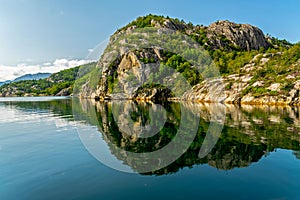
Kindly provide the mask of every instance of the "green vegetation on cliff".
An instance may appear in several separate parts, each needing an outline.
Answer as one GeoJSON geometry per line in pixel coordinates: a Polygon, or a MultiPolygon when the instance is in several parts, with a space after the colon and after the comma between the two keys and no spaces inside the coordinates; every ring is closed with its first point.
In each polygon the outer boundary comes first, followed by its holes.
{"type": "MultiPolygon", "coordinates": [[[[267,58],[268,60],[264,65],[264,66],[250,72],[253,76],[253,77],[250,83],[254,83],[259,81],[264,83],[264,86],[256,86],[250,85],[244,90],[244,94],[251,92],[257,97],[265,95],[275,96],[280,94],[284,95],[288,95],[288,94],[293,88],[295,80],[300,80],[300,65],[299,61],[300,57],[300,42],[291,47],[284,50],[271,55],[271,57],[267,58]],[[280,84],[280,88],[278,88],[278,91],[271,91],[265,88],[270,85],[274,83],[280,84]]],[[[262,58],[262,54],[258,55],[258,60],[262,58]]]]}
{"type": "MultiPolygon", "coordinates": [[[[188,35],[201,45],[207,50],[214,61],[219,68],[222,74],[229,74],[239,72],[239,69],[249,62],[256,55],[260,53],[275,52],[285,51],[294,45],[289,42],[284,40],[278,39],[269,35],[265,36],[268,40],[269,44],[268,48],[261,47],[260,49],[247,51],[242,49],[236,45],[223,34],[219,34],[215,39],[226,44],[224,47],[212,48],[211,42],[211,38],[208,38],[208,27],[201,25],[194,26],[192,23],[186,23],[182,20],[169,18],[170,17],[159,16],[150,14],[146,16],[139,17],[135,20],[124,27],[118,30],[117,33],[121,31],[125,31],[131,27],[137,28],[141,28],[150,27],[175,29],[175,30],[188,35]]],[[[290,60],[289,58],[285,57],[284,60],[290,60]]],[[[294,57],[291,54],[290,57],[294,57]]],[[[292,59],[292,61],[296,59],[292,59]]]]}
{"type": "Polygon", "coordinates": [[[153,27],[156,24],[154,23],[162,24],[164,23],[166,19],[172,21],[173,23],[180,24],[185,24],[185,22],[176,18],[175,19],[173,18],[161,16],[150,14],[146,16],[144,16],[138,17],[138,18],[122,28],[116,31],[117,33],[128,29],[130,27],[134,26],[137,28],[153,27]]]}

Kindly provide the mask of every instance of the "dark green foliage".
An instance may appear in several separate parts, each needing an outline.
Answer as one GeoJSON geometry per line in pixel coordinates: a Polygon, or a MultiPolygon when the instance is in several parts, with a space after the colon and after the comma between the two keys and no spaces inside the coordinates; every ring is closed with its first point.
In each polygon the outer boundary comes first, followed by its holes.
{"type": "Polygon", "coordinates": [[[260,87],[256,86],[257,87],[252,86],[248,86],[243,92],[244,95],[249,93],[253,93],[251,94],[255,97],[259,97],[265,95],[274,95],[274,93],[264,87],[260,87]]]}
{"type": "Polygon", "coordinates": [[[270,41],[273,46],[277,46],[277,48],[283,47],[284,48],[292,46],[293,44],[284,39],[282,40],[275,37],[271,37],[271,41],[270,41]]]}
{"type": "Polygon", "coordinates": [[[114,86],[114,77],[112,76],[108,76],[107,79],[108,86],[108,90],[111,94],[113,92],[114,86]]]}
{"type": "Polygon", "coordinates": [[[239,73],[240,69],[240,68],[244,67],[245,64],[249,63],[250,60],[254,58],[254,56],[258,54],[259,52],[255,50],[249,51],[224,51],[219,49],[217,50],[211,51],[210,53],[214,62],[218,68],[221,74],[226,74],[239,73]]]}
{"type": "Polygon", "coordinates": [[[151,27],[151,21],[154,20],[160,23],[162,23],[165,19],[165,17],[161,16],[159,16],[150,14],[146,16],[139,17],[135,20],[130,23],[126,26],[121,29],[120,29],[116,32],[119,32],[123,30],[125,30],[129,27],[133,26],[137,26],[137,28],[151,27]]]}
{"type": "Polygon", "coordinates": [[[155,63],[156,62],[154,58],[149,58],[151,59],[145,58],[140,58],[140,61],[144,63],[145,64],[151,63],[155,63]]]}
{"type": "MultiPolygon", "coordinates": [[[[253,81],[258,81],[256,80],[264,81],[265,83],[270,85],[272,82],[281,83],[282,85],[282,91],[279,93],[287,95],[289,91],[293,88],[293,80],[285,79],[289,75],[295,75],[297,78],[297,74],[300,70],[300,65],[295,63],[300,59],[300,44],[298,43],[287,49],[286,49],[282,52],[278,54],[275,53],[263,67],[253,72],[254,74],[253,81]]],[[[265,94],[275,95],[274,92],[271,94],[266,92],[265,94]]]]}
{"type": "Polygon", "coordinates": [[[268,61],[268,65],[272,65],[275,66],[276,64],[283,68],[284,67],[288,67],[299,60],[300,58],[300,43],[298,43],[289,48],[290,49],[285,49],[282,55],[274,57],[269,63],[268,61]]]}
{"type": "MultiPolygon", "coordinates": [[[[151,24],[152,21],[156,23],[163,24],[163,22],[167,19],[171,21],[172,23],[177,24],[187,24],[182,20],[180,20],[176,18],[172,18],[156,15],[150,14],[148,15],[139,17],[135,20],[130,23],[124,27],[116,31],[116,33],[118,33],[123,30],[125,30],[130,27],[135,26],[138,28],[153,27],[154,27],[154,24],[151,24]]],[[[186,25],[189,26],[190,28],[190,25],[186,25]]]]}
{"type": "MultiPolygon", "coordinates": [[[[162,64],[164,64],[167,66],[172,68],[181,73],[192,86],[200,82],[202,77],[201,76],[198,70],[194,68],[192,68],[192,65],[186,60],[180,56],[175,54],[167,54],[168,58],[166,62],[162,64]]],[[[167,67],[162,67],[165,68],[167,67]]]]}
{"type": "Polygon", "coordinates": [[[193,32],[190,36],[201,45],[205,45],[208,41],[206,29],[208,28],[204,27],[200,27],[198,31],[197,29],[194,33],[193,32]]]}
{"type": "Polygon", "coordinates": [[[225,87],[224,89],[226,90],[230,90],[233,84],[233,82],[229,82],[225,87]]]}

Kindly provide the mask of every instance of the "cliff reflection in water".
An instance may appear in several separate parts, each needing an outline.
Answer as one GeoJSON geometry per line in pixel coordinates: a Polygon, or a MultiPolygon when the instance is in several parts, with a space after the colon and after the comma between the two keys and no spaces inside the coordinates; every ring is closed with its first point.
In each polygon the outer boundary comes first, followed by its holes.
{"type": "MultiPolygon", "coordinates": [[[[158,150],[163,148],[171,142],[177,134],[182,118],[183,110],[188,121],[194,120],[193,116],[199,116],[198,129],[194,138],[187,151],[174,162],[163,169],[148,173],[158,175],[176,172],[182,168],[200,164],[207,164],[216,168],[224,170],[228,170],[239,167],[248,167],[252,162],[257,162],[264,156],[268,156],[268,153],[274,151],[278,148],[283,149],[292,150],[295,158],[300,159],[300,118],[299,107],[242,106],[238,107],[233,105],[211,104],[183,103],[165,103],[160,105],[143,102],[139,103],[127,101],[119,102],[93,102],[88,100],[70,99],[61,99],[48,101],[2,102],[2,103],[21,111],[30,113],[45,113],[47,117],[61,118],[71,121],[75,120],[79,123],[85,123],[89,125],[96,126],[104,140],[107,144],[111,153],[126,165],[130,167],[134,170],[138,163],[118,151],[117,148],[123,149],[129,152],[149,152],[158,150]],[[219,111],[226,108],[226,120],[221,134],[215,146],[205,157],[201,158],[198,155],[209,126],[211,118],[221,113],[219,111]],[[76,116],[72,116],[75,112],[76,116]]],[[[193,127],[193,124],[185,124],[185,128],[193,127]]],[[[180,147],[186,141],[181,141],[180,147]]]]}
{"type": "Polygon", "coordinates": [[[263,106],[259,107],[247,106],[238,107],[233,105],[211,104],[185,103],[166,103],[159,105],[143,102],[138,103],[129,101],[111,102],[92,102],[88,100],[82,100],[79,104],[82,108],[83,112],[96,110],[99,129],[108,145],[112,154],[124,163],[134,169],[136,166],[134,159],[127,157],[115,149],[121,148],[127,151],[139,153],[155,151],[162,148],[172,141],[177,132],[180,125],[182,109],[186,109],[192,114],[200,117],[197,133],[192,143],[186,152],[174,162],[168,166],[156,171],[146,174],[154,174],[158,175],[175,172],[184,167],[191,167],[198,164],[208,164],[218,169],[229,170],[238,167],[246,167],[254,162],[258,162],[263,156],[267,156],[269,152],[275,151],[277,148],[293,150],[296,158],[299,158],[300,143],[300,122],[299,107],[275,107],[263,106]],[[226,109],[226,120],[221,134],[216,144],[210,153],[202,159],[198,157],[199,152],[207,132],[211,118],[219,113],[221,107],[226,109]]]}

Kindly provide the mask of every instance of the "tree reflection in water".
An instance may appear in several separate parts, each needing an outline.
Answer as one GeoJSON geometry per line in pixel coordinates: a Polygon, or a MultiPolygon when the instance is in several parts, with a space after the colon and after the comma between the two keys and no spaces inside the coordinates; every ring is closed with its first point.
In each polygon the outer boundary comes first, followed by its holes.
{"type": "Polygon", "coordinates": [[[64,116],[68,116],[68,120],[74,120],[98,127],[102,135],[102,137],[108,145],[111,153],[125,164],[129,166],[134,170],[136,165],[135,161],[125,156],[118,153],[115,148],[117,147],[130,152],[149,152],[158,150],[169,144],[176,135],[180,125],[182,108],[200,117],[197,133],[187,151],[182,154],[176,161],[164,168],[146,174],[162,175],[176,172],[182,168],[189,167],[200,164],[207,164],[213,167],[224,170],[230,170],[234,168],[246,167],[254,162],[258,162],[264,156],[268,156],[269,152],[275,151],[277,148],[291,150],[296,158],[300,159],[300,118],[299,107],[245,106],[223,105],[226,109],[226,120],[221,134],[214,148],[204,158],[199,158],[198,154],[207,132],[212,115],[218,115],[219,107],[213,104],[166,102],[159,105],[148,102],[140,102],[140,103],[128,101],[110,102],[96,102],[88,100],[71,99],[59,100],[39,102],[2,102],[12,106],[25,112],[31,112],[35,110],[41,112],[49,112],[53,113],[55,117],[64,116]],[[94,112],[97,117],[92,117],[94,112]],[[76,112],[76,117],[72,115],[76,112]]]}
{"type": "Polygon", "coordinates": [[[218,114],[218,107],[212,104],[165,102],[159,106],[150,102],[134,102],[130,101],[108,102],[92,102],[88,100],[81,100],[81,105],[88,105],[90,110],[97,109],[98,124],[104,139],[109,145],[111,153],[119,159],[125,164],[130,166],[134,169],[135,165],[134,160],[130,159],[123,155],[119,155],[114,146],[132,152],[150,152],[162,148],[170,142],[177,133],[181,117],[181,106],[193,113],[200,116],[200,120],[196,136],[187,151],[178,159],[167,167],[146,174],[151,174],[160,175],[168,173],[173,173],[184,167],[191,167],[197,164],[208,164],[216,168],[224,170],[229,170],[238,167],[248,167],[252,162],[257,162],[265,155],[279,148],[283,149],[294,150],[294,155],[299,158],[300,143],[299,130],[300,124],[299,107],[244,106],[240,107],[232,105],[221,105],[226,107],[226,121],[220,137],[211,152],[203,158],[199,158],[198,154],[208,129],[212,114],[218,114]],[[158,133],[150,137],[141,137],[141,128],[149,125],[158,133]],[[150,115],[156,112],[160,114],[165,111],[161,118],[151,118],[150,115]]]}

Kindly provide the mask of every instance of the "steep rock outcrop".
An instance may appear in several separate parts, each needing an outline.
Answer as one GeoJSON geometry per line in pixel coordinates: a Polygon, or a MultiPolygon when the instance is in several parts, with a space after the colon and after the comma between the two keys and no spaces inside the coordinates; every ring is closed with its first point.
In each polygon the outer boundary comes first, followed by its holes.
{"type": "Polygon", "coordinates": [[[218,21],[208,26],[207,31],[207,36],[209,40],[210,45],[213,49],[226,48],[230,47],[230,44],[233,44],[237,48],[244,50],[258,50],[261,48],[267,48],[271,46],[267,40],[267,39],[263,33],[260,29],[254,26],[247,24],[237,24],[226,20],[224,21],[218,21]]]}
{"type": "MultiPolygon", "coordinates": [[[[103,66],[101,76],[101,80],[96,90],[92,93],[90,97],[95,98],[102,99],[131,99],[148,100],[152,100],[161,98],[165,99],[172,96],[170,91],[168,89],[160,88],[146,88],[140,91],[139,89],[148,79],[152,72],[158,67],[152,67],[155,65],[159,65],[159,63],[163,58],[163,52],[159,49],[145,49],[138,51],[129,51],[117,59],[114,63],[109,65],[104,63],[106,61],[101,60],[99,65],[103,66]],[[144,63],[146,61],[152,61],[152,66],[144,63]]],[[[86,95],[90,92],[88,87],[84,89],[85,93],[82,95],[86,95]]]]}

